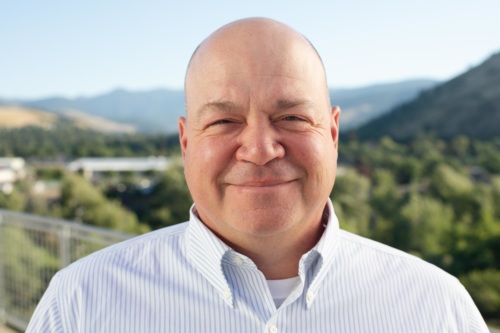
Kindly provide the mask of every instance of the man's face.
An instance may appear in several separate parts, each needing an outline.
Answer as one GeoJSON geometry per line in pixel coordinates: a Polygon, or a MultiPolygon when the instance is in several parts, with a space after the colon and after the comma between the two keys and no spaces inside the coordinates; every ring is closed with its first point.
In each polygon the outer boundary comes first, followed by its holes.
{"type": "Polygon", "coordinates": [[[186,87],[187,119],[182,118],[179,123],[181,145],[183,154],[186,180],[202,221],[218,235],[230,243],[237,244],[240,238],[273,236],[279,234],[293,236],[307,232],[319,226],[325,205],[334,183],[337,157],[338,108],[330,109],[322,67],[316,55],[301,41],[292,41],[290,45],[266,40],[262,41],[249,38],[245,44],[232,44],[232,40],[217,43],[217,39],[204,45],[192,62],[186,87]]]}

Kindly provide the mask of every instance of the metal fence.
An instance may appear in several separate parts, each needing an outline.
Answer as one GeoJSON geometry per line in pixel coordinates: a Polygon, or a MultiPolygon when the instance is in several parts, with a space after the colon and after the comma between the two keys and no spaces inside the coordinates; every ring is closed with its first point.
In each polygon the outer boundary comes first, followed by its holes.
{"type": "Polygon", "coordinates": [[[25,331],[30,318],[37,304],[47,287],[52,277],[57,271],[75,261],[97,250],[131,237],[132,235],[111,231],[78,223],[13,212],[0,209],[0,321],[20,330],[25,331]]]}

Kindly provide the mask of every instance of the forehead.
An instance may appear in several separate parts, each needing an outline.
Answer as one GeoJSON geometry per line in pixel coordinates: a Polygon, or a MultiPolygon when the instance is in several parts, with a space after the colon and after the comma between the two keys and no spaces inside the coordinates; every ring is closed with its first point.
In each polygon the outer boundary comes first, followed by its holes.
{"type": "Polygon", "coordinates": [[[258,75],[246,72],[228,72],[220,73],[212,78],[208,78],[204,80],[192,85],[192,92],[191,97],[188,101],[192,103],[193,106],[203,104],[224,101],[230,102],[236,105],[247,105],[251,104],[264,107],[281,101],[292,100],[316,100],[320,95],[315,87],[307,81],[293,77],[281,75],[258,75]]]}
{"type": "Polygon", "coordinates": [[[274,97],[280,99],[289,99],[299,95],[312,95],[310,96],[299,96],[313,99],[323,97],[326,89],[326,81],[322,65],[317,55],[305,39],[294,39],[276,42],[272,37],[268,39],[258,39],[245,43],[240,40],[236,41],[230,39],[228,42],[207,43],[201,46],[197,55],[193,59],[186,78],[186,101],[189,109],[190,105],[222,99],[231,99],[245,95],[259,96],[265,100],[274,97]]]}

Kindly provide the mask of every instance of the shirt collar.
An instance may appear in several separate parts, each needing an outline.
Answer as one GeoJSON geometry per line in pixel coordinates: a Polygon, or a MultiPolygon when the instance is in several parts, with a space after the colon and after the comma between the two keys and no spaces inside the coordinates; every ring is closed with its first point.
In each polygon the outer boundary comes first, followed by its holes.
{"type": "Polygon", "coordinates": [[[194,204],[190,210],[190,216],[189,225],[186,234],[186,253],[188,257],[205,278],[210,282],[224,300],[233,308],[233,297],[227,281],[224,275],[222,267],[223,256],[232,249],[219,239],[209,228],[205,226],[197,216],[194,204]]]}
{"type": "MultiPolygon", "coordinates": [[[[187,255],[194,265],[213,286],[224,300],[232,307],[233,305],[233,299],[232,294],[222,268],[223,262],[236,254],[230,247],[223,242],[207,227],[203,223],[197,216],[195,205],[190,208],[190,222],[187,231],[187,255]]],[[[326,208],[328,215],[324,233],[316,245],[310,251],[303,255],[299,263],[299,272],[302,282],[307,283],[305,287],[308,291],[307,298],[307,303],[308,307],[312,304],[324,278],[333,260],[335,251],[338,245],[339,229],[339,224],[333,208],[331,200],[329,198],[326,208]]]]}
{"type": "Polygon", "coordinates": [[[334,252],[336,247],[338,243],[339,229],[339,223],[337,218],[334,212],[334,209],[330,198],[327,203],[326,209],[327,217],[326,224],[324,222],[325,230],[322,236],[318,242],[315,246],[310,252],[317,252],[323,259],[324,264],[328,263],[332,261],[334,252]]]}
{"type": "Polygon", "coordinates": [[[334,260],[335,254],[339,241],[339,223],[334,211],[333,205],[330,199],[328,199],[326,210],[328,214],[327,222],[325,224],[325,230],[322,236],[316,245],[310,251],[303,255],[299,263],[299,274],[302,280],[306,285],[307,293],[306,300],[308,309],[312,305],[322,285],[322,282],[332,266],[332,261],[334,260]]]}

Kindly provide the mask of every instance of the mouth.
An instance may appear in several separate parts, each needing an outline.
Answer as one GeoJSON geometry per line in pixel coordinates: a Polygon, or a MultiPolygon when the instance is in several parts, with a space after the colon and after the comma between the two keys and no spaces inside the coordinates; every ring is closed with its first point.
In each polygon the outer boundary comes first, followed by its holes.
{"type": "Polygon", "coordinates": [[[247,181],[239,183],[231,183],[227,185],[232,186],[233,186],[245,188],[267,188],[278,187],[283,185],[287,185],[295,181],[295,179],[291,180],[265,180],[247,181]]]}

